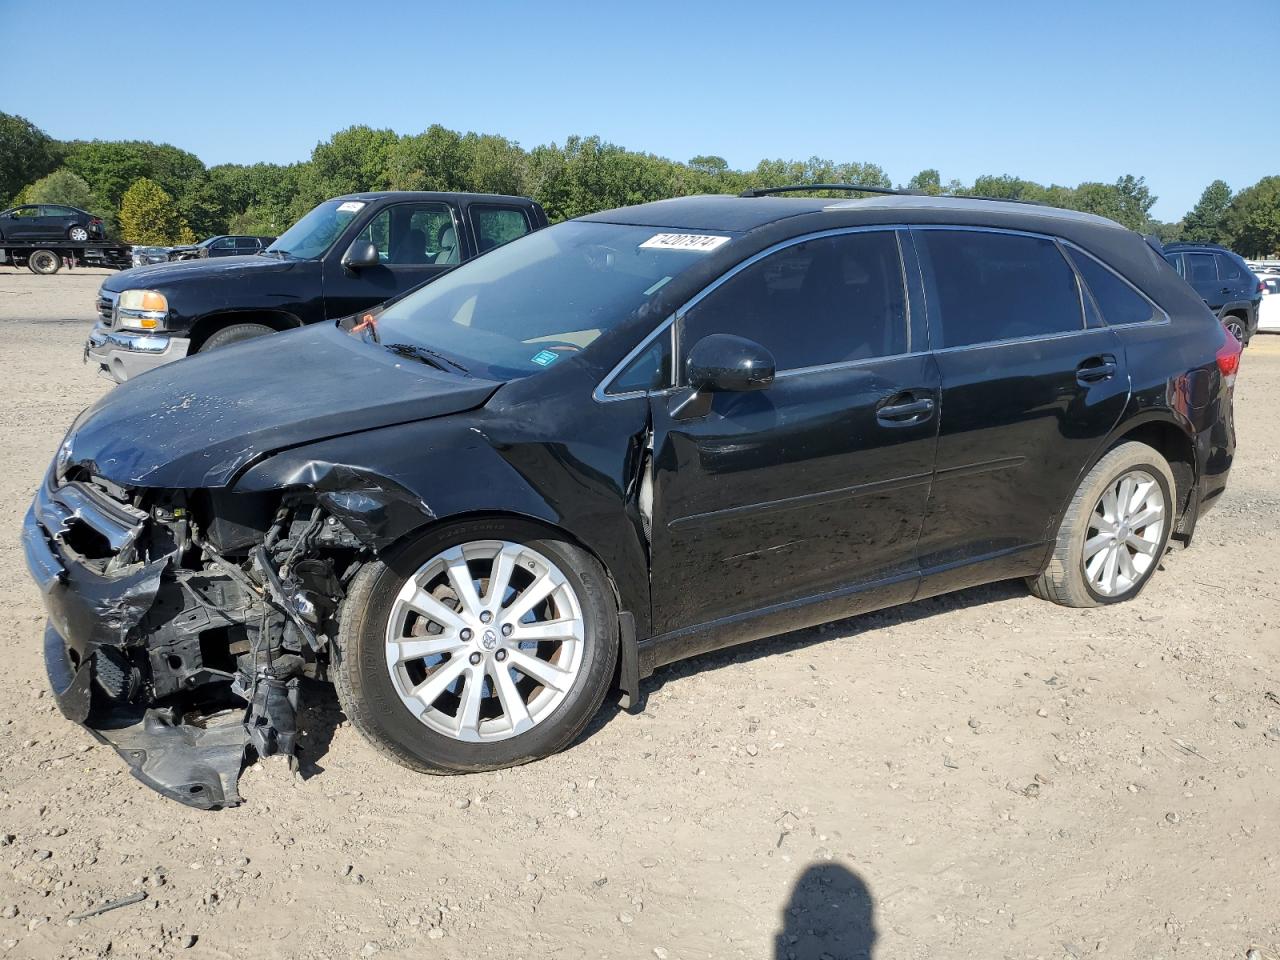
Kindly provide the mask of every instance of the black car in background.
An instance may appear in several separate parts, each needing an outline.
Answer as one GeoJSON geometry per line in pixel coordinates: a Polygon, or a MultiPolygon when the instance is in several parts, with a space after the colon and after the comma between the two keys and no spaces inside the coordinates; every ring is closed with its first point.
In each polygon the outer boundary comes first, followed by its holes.
{"type": "Polygon", "coordinates": [[[234,235],[218,235],[206,239],[197,244],[169,248],[168,260],[173,261],[213,257],[240,256],[254,255],[269,246],[277,237],[234,235]]]}
{"type": "Polygon", "coordinates": [[[91,213],[74,207],[52,204],[30,204],[16,207],[0,212],[0,241],[61,240],[79,241],[102,240],[104,235],[102,219],[91,213]]]}
{"type": "MultiPolygon", "coordinates": [[[[331,679],[349,719],[388,756],[422,772],[478,772],[541,758],[574,742],[616,682],[635,702],[641,677],[679,658],[995,580],[1024,577],[1037,597],[1080,608],[1132,599],[1156,572],[1171,537],[1186,541],[1225,488],[1235,449],[1231,394],[1242,347],[1142,237],[1098,216],[1008,202],[909,195],[854,200],[692,197],[606,211],[520,237],[372,313],[264,338],[155,371],[106,394],[73,423],[24,523],[27,562],[49,609],[44,655],[60,709],[116,745],[144,782],[197,807],[232,803],[246,743],[258,754],[294,749],[300,676],[331,679]]],[[[367,271],[381,254],[357,219],[343,229],[282,237],[283,266],[301,268],[300,251],[337,251],[367,271]]]]}
{"type": "Polygon", "coordinates": [[[547,225],[546,213],[535,201],[522,197],[461,193],[372,192],[335,198],[321,203],[257,255],[207,258],[145,266],[105,279],[96,302],[100,318],[86,343],[85,358],[118,382],[190,354],[209,351],[247,339],[350,315],[387,301],[485,251],[547,225]]]}
{"type": "Polygon", "coordinates": [[[1205,243],[1172,243],[1164,246],[1164,257],[1196,291],[1236,338],[1247,345],[1257,330],[1259,308],[1263,294],[1263,285],[1240,256],[1220,245],[1205,243]]]}

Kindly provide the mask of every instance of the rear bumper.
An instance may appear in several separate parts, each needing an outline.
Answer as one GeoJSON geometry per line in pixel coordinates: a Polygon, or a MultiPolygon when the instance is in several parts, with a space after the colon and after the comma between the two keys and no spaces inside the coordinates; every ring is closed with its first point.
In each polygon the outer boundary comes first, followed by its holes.
{"type": "Polygon", "coordinates": [[[162,334],[138,333],[113,330],[99,323],[94,326],[86,343],[84,353],[84,361],[99,365],[99,372],[118,383],[188,355],[191,340],[162,334]]]}

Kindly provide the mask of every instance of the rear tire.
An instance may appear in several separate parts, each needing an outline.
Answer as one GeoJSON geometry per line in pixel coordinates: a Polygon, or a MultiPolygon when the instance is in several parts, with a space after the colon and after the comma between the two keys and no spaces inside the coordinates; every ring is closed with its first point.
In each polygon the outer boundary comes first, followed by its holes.
{"type": "Polygon", "coordinates": [[[89,234],[88,229],[80,225],[73,225],[68,230],[67,236],[69,240],[76,242],[85,242],[89,240],[89,234]]]}
{"type": "Polygon", "coordinates": [[[207,339],[201,346],[198,352],[203,353],[243,341],[267,335],[276,332],[270,327],[261,324],[245,323],[230,326],[216,332],[207,339]]]}
{"type": "Polygon", "coordinates": [[[38,275],[54,275],[61,269],[63,262],[59,254],[51,250],[41,249],[32,252],[28,258],[27,264],[30,271],[38,275]]]}
{"type": "Polygon", "coordinates": [[[1235,314],[1230,314],[1223,318],[1222,323],[1226,328],[1243,346],[1247,346],[1250,339],[1247,332],[1247,324],[1246,319],[1235,314]]]}
{"type": "Polygon", "coordinates": [[[1063,516],[1049,564],[1042,574],[1027,581],[1033,595],[1065,606],[1088,607],[1120,602],[1136,597],[1154,573],[1166,551],[1176,511],[1175,482],[1167,461],[1152,447],[1131,440],[1110,450],[1083,479],[1063,516]]]}
{"type": "Polygon", "coordinates": [[[548,756],[569,747],[598,711],[611,684],[618,651],[618,616],[612,588],[601,565],[587,552],[521,520],[472,520],[435,528],[363,568],[352,581],[342,608],[330,674],[345,714],[376,749],[394,761],[423,773],[450,774],[506,768],[548,756]],[[526,612],[515,609],[545,579],[558,585],[526,612]],[[434,607],[444,619],[437,621],[419,612],[434,607]],[[567,639],[537,640],[520,634],[527,632],[567,639]],[[469,716],[464,708],[473,692],[476,704],[469,716]]]}

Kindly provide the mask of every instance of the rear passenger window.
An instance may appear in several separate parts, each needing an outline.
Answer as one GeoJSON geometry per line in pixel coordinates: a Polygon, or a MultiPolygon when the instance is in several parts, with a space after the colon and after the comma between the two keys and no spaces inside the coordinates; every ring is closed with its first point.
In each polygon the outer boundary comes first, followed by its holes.
{"type": "Polygon", "coordinates": [[[1153,305],[1126,282],[1092,257],[1080,251],[1068,248],[1071,257],[1092,294],[1106,322],[1112,325],[1118,325],[1147,322],[1156,317],[1153,305]]]}
{"type": "Polygon", "coordinates": [[[1217,260],[1218,274],[1219,279],[1224,280],[1238,280],[1242,278],[1243,274],[1243,268],[1231,258],[1220,254],[1214,256],[1217,260]]]}
{"type": "Polygon", "coordinates": [[[1212,282],[1218,280],[1213,255],[1201,253],[1186,253],[1184,257],[1187,271],[1186,278],[1189,282],[1212,282]]]}
{"type": "Polygon", "coordinates": [[[872,231],[831,236],[791,245],[739,271],[692,308],[685,318],[682,339],[686,349],[710,333],[729,333],[755,340],[773,353],[778,371],[902,354],[908,351],[905,292],[897,239],[892,231],[872,231]]]}
{"type": "Polygon", "coordinates": [[[1181,256],[1178,254],[1168,254],[1163,257],[1175,269],[1179,276],[1183,276],[1183,266],[1181,256]]]}
{"type": "Polygon", "coordinates": [[[1051,335],[1084,329],[1084,320],[1077,278],[1054,242],[1043,238],[999,233],[956,230],[919,230],[915,232],[918,248],[932,274],[930,322],[935,345],[953,347],[1003,340],[1051,335]]]}
{"type": "Polygon", "coordinates": [[[498,247],[531,231],[524,209],[490,205],[471,204],[470,213],[476,234],[479,253],[498,247]]]}

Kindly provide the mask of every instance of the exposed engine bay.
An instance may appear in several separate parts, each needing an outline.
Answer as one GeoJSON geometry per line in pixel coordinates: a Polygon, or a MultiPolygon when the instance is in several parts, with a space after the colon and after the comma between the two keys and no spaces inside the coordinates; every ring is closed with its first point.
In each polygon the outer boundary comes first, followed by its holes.
{"type": "Polygon", "coordinates": [[[141,781],[188,805],[209,809],[240,803],[236,782],[246,762],[281,753],[296,770],[301,678],[325,679],[345,585],[373,552],[308,492],[237,494],[222,490],[180,491],[128,490],[85,474],[43,486],[23,531],[29,558],[49,573],[42,585],[50,611],[45,656],[62,711],[117,749],[141,781]]]}

